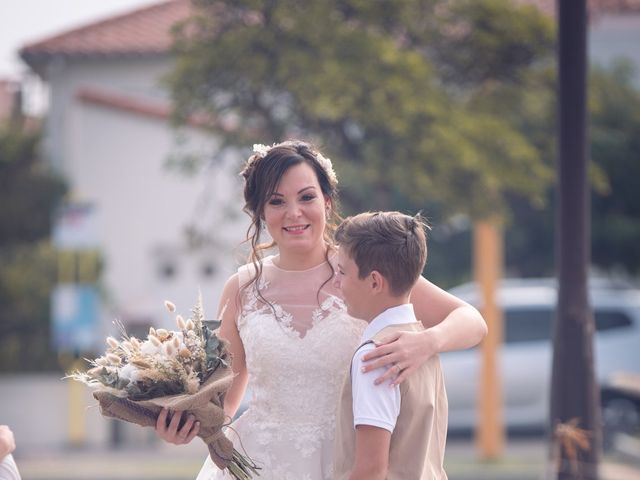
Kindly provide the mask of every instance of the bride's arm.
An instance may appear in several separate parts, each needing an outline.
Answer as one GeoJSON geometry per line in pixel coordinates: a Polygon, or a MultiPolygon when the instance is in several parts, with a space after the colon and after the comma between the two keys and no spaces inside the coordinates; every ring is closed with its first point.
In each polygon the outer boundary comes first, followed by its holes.
{"type": "MultiPolygon", "coordinates": [[[[233,382],[225,397],[224,409],[229,418],[234,416],[244,395],[248,378],[246,368],[244,348],[238,332],[236,321],[238,309],[239,280],[236,273],[228,279],[223,289],[218,315],[222,321],[218,336],[229,341],[229,350],[232,356],[232,369],[235,375],[233,382]]],[[[164,408],[158,417],[156,431],[161,438],[170,443],[177,444],[189,443],[199,432],[199,424],[193,415],[188,416],[182,428],[178,428],[183,412],[176,412],[170,413],[164,408]]]]}
{"type": "Polygon", "coordinates": [[[219,315],[222,321],[219,333],[220,337],[226,339],[229,343],[229,348],[232,358],[232,369],[235,376],[232,384],[225,397],[224,406],[225,413],[232,418],[237,411],[244,395],[248,380],[248,376],[246,366],[244,347],[238,331],[237,322],[239,303],[239,282],[238,275],[234,274],[227,282],[224,288],[220,304],[221,305],[219,315]]]}
{"type": "Polygon", "coordinates": [[[478,311],[467,303],[443,290],[421,276],[412,291],[410,299],[414,307],[416,318],[424,324],[425,330],[421,332],[404,332],[392,334],[382,340],[378,346],[364,357],[365,361],[376,359],[363,365],[366,372],[385,366],[389,367],[395,364],[397,368],[389,368],[385,374],[378,379],[377,383],[385,382],[400,372],[393,384],[397,384],[403,381],[428,359],[435,354],[448,351],[465,349],[477,345],[487,333],[486,323],[478,311]]]}

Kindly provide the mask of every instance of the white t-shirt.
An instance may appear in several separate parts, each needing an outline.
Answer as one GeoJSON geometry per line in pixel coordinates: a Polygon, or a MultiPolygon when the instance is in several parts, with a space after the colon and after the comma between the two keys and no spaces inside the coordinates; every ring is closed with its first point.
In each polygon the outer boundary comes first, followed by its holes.
{"type": "Polygon", "coordinates": [[[12,455],[10,453],[0,460],[0,480],[22,480],[18,470],[12,455]]]}
{"type": "MultiPolygon", "coordinates": [[[[379,385],[374,384],[375,379],[381,376],[388,367],[381,368],[365,373],[361,371],[362,359],[366,353],[376,348],[372,342],[359,347],[354,356],[351,367],[351,372],[353,403],[354,428],[358,425],[370,425],[393,432],[400,411],[401,401],[400,389],[398,385],[391,387],[389,382],[379,385]]],[[[404,304],[399,306],[387,309],[371,321],[363,334],[361,343],[367,342],[383,329],[388,326],[408,323],[417,321],[411,304],[404,304]]]]}

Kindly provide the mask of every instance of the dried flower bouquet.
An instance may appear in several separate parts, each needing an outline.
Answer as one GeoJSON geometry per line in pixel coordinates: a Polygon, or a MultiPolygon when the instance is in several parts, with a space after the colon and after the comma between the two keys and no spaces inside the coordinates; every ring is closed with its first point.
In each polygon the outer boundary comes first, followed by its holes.
{"type": "MultiPolygon", "coordinates": [[[[95,389],[93,395],[99,403],[102,415],[145,426],[155,426],[161,408],[193,414],[200,424],[199,435],[207,445],[212,461],[221,469],[227,469],[235,479],[244,480],[252,478],[259,468],[247,457],[234,449],[232,442],[225,436],[222,430],[229,420],[223,409],[225,395],[232,382],[233,378],[226,342],[218,338],[205,319],[201,296],[192,311],[192,316],[186,320],[180,315],[176,315],[177,331],[151,328],[147,339],[141,340],[127,335],[123,325],[117,321],[123,339],[119,341],[112,337],[107,338],[108,348],[104,355],[94,360],[88,360],[92,368],[85,372],[75,372],[66,377],[80,381],[95,389]]],[[[168,301],[164,304],[171,313],[176,311],[175,305],[168,301]]]]}

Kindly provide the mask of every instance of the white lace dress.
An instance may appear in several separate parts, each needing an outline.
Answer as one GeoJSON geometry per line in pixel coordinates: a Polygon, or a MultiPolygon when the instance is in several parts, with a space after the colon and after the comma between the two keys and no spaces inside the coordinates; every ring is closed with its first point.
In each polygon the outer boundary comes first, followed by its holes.
{"type": "MultiPolygon", "coordinates": [[[[259,480],[329,480],[332,476],[332,465],[335,417],[339,392],[351,358],[366,324],[347,315],[345,306],[331,280],[319,290],[320,286],[333,275],[328,263],[303,271],[286,271],[274,266],[273,257],[267,257],[263,262],[263,272],[259,287],[262,295],[272,306],[261,300],[253,286],[246,289],[242,296],[242,310],[238,318],[238,328],[244,347],[252,397],[249,407],[226,433],[239,451],[244,450],[261,468],[259,480]]],[[[219,470],[208,457],[196,480],[232,478],[219,470]]],[[[245,284],[254,268],[250,265],[239,268],[240,285],[245,284]]]]}

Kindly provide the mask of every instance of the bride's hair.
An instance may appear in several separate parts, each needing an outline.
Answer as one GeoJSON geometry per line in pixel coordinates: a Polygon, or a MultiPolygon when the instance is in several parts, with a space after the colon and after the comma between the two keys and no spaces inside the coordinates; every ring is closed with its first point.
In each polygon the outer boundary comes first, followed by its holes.
{"type": "MultiPolygon", "coordinates": [[[[341,219],[338,212],[338,202],[337,179],[332,167],[331,162],[309,143],[297,140],[290,140],[267,147],[260,145],[254,145],[254,153],[247,161],[241,173],[245,181],[244,192],[245,205],[243,209],[251,218],[251,222],[247,231],[246,240],[251,246],[251,251],[249,259],[255,267],[255,274],[248,283],[242,286],[243,289],[258,281],[262,273],[262,266],[261,261],[264,251],[276,246],[274,242],[266,243],[260,243],[264,220],[264,209],[267,202],[275,191],[282,177],[290,167],[300,164],[305,163],[311,166],[315,173],[323,195],[330,201],[323,238],[328,247],[325,256],[328,262],[329,251],[334,248],[333,235],[337,225],[341,219]]],[[[332,278],[330,276],[322,287],[332,278]]]]}

